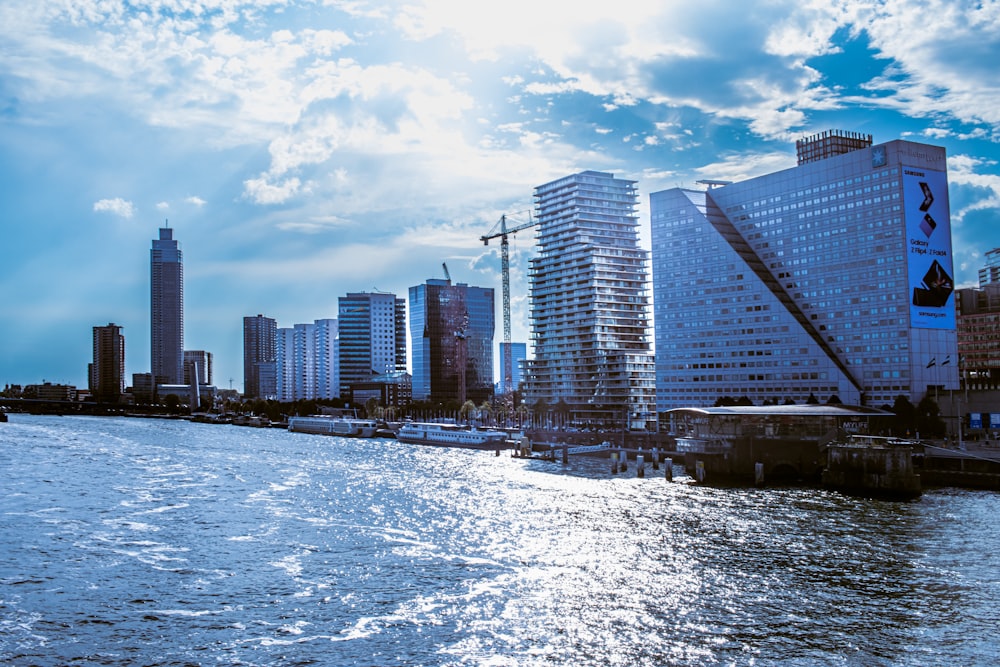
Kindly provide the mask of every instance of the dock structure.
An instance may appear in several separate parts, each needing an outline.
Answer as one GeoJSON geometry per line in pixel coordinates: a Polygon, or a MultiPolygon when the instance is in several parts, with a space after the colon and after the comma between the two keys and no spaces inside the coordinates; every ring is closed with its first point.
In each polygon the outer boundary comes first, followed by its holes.
{"type": "Polygon", "coordinates": [[[851,435],[876,433],[889,427],[893,414],[882,410],[858,406],[834,405],[789,405],[785,406],[740,406],[676,408],[669,411],[670,431],[675,435],[677,453],[683,457],[685,467],[690,470],[701,469],[707,481],[720,479],[757,483],[792,480],[818,481],[827,464],[827,446],[851,435]]]}
{"type": "Polygon", "coordinates": [[[921,495],[921,479],[914,466],[914,453],[918,443],[888,437],[866,436],[852,436],[844,442],[833,443],[827,446],[827,464],[822,474],[823,487],[851,494],[905,500],[917,498],[921,495]]]}

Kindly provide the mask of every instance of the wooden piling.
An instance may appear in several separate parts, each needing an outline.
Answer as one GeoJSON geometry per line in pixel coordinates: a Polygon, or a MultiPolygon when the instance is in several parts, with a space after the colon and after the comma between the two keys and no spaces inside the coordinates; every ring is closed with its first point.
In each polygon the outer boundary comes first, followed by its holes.
{"type": "Polygon", "coordinates": [[[644,468],[644,458],[642,454],[638,455],[636,460],[637,470],[637,478],[644,478],[645,473],[644,468]]]}
{"type": "Polygon", "coordinates": [[[664,462],[665,470],[665,479],[668,481],[672,481],[673,477],[673,463],[672,458],[667,457],[664,462]]]}

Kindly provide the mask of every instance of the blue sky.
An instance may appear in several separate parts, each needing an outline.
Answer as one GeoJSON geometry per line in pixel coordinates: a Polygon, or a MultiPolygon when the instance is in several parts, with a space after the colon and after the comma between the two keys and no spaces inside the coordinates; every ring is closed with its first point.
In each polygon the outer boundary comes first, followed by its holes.
{"type": "MultiPolygon", "coordinates": [[[[948,151],[953,244],[958,285],[973,285],[985,251],[1000,245],[1000,2],[951,0],[813,1],[592,2],[420,0],[396,3],[359,0],[38,0],[0,3],[0,383],[62,382],[85,387],[94,326],[114,322],[125,327],[127,374],[149,371],[149,247],[166,219],[185,253],[185,347],[214,352],[216,385],[242,389],[242,316],[264,313],[283,326],[337,316],[337,298],[348,292],[382,290],[405,296],[409,287],[442,276],[445,261],[454,280],[496,288],[500,315],[499,247],[478,241],[503,214],[525,221],[535,185],[591,168],[638,181],[643,243],[648,246],[648,194],[707,178],[737,180],[794,166],[794,140],[829,128],[871,133],[877,143],[901,138],[943,145],[948,151]]],[[[524,232],[512,242],[513,336],[528,340],[526,267],[534,239],[524,232]]]]}

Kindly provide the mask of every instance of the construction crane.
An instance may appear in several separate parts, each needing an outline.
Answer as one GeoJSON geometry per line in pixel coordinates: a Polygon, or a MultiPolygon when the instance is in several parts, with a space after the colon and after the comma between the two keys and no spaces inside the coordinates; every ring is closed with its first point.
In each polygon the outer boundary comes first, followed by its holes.
{"type": "Polygon", "coordinates": [[[504,388],[508,394],[511,390],[513,377],[511,355],[511,324],[510,301],[509,236],[517,232],[537,225],[538,221],[532,219],[529,212],[528,222],[508,228],[506,215],[501,215],[500,219],[489,232],[480,238],[487,247],[490,240],[499,237],[501,241],[501,262],[503,310],[503,341],[507,347],[504,357],[504,388]]]}

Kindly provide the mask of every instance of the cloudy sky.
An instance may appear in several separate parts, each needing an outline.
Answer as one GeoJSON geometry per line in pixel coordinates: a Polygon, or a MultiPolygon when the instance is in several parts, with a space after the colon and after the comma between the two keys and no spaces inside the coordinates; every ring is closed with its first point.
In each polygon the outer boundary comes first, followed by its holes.
{"type": "MultiPolygon", "coordinates": [[[[943,145],[948,151],[955,263],[959,286],[973,285],[985,251],[1000,245],[1000,2],[993,0],[772,0],[752,4],[737,0],[603,2],[412,0],[397,3],[362,0],[0,0],[0,383],[62,382],[85,387],[93,326],[114,322],[124,327],[128,374],[149,371],[149,248],[166,219],[185,253],[185,347],[214,352],[216,385],[242,389],[242,316],[263,313],[284,326],[337,316],[337,297],[353,291],[389,291],[405,297],[410,286],[443,276],[442,262],[456,281],[495,287],[500,310],[499,247],[478,241],[503,214],[526,221],[534,186],[590,168],[638,181],[643,243],[648,246],[648,193],[709,178],[736,180],[794,166],[794,139],[831,128],[870,133],[877,143],[901,138],[943,145]]],[[[523,232],[511,243],[514,340],[527,340],[526,267],[534,237],[523,232]]]]}

